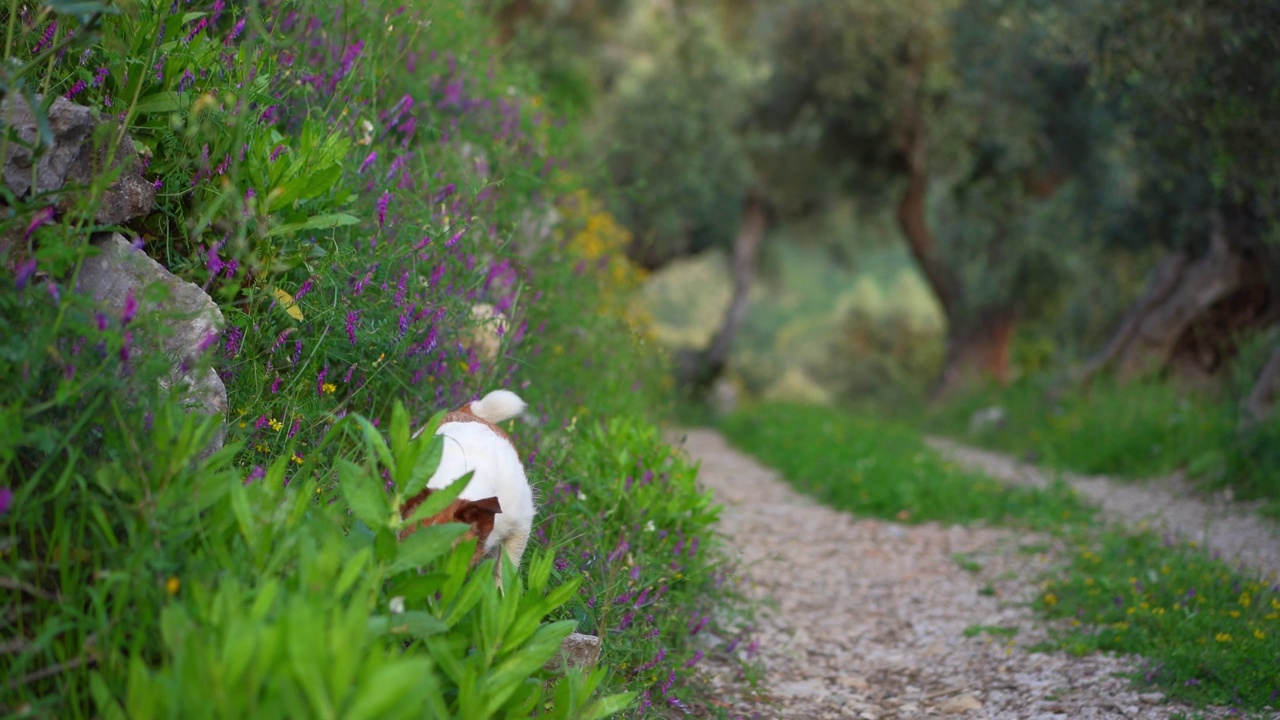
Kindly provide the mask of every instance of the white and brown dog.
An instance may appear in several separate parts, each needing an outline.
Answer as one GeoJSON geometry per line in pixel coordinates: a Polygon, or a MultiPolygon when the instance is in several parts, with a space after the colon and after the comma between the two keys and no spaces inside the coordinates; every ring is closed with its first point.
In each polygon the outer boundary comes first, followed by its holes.
{"type": "Polygon", "coordinates": [[[408,500],[402,509],[402,515],[407,517],[434,491],[445,488],[470,471],[473,475],[457,499],[437,515],[425,519],[401,534],[402,538],[416,528],[452,522],[462,522],[472,527],[464,537],[478,540],[474,563],[502,549],[515,566],[519,565],[529,537],[535,510],[532,491],[517,452],[509,436],[497,424],[523,413],[527,405],[515,394],[506,390],[494,390],[480,400],[471,402],[446,414],[436,434],[443,436],[443,451],[439,466],[423,491],[408,500]]]}

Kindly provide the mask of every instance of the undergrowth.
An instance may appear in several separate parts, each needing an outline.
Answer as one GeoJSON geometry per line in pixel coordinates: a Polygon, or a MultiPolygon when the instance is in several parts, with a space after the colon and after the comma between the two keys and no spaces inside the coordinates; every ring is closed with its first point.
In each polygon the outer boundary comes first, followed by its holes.
{"type": "Polygon", "coordinates": [[[854,415],[836,409],[794,405],[763,405],[732,414],[720,426],[734,444],[777,469],[798,488],[838,508],[865,515],[915,522],[967,522],[980,520],[1045,528],[1062,522],[1086,520],[1091,513],[1066,486],[1056,485],[1047,489],[1009,488],[983,475],[965,472],[927,448],[918,433],[907,426],[854,415]]]}
{"type": "Polygon", "coordinates": [[[463,0],[414,7],[378,2],[8,4],[6,98],[26,97],[38,119],[35,138],[5,128],[4,147],[48,153],[47,117],[56,98],[85,105],[103,120],[91,141],[109,158],[125,152],[126,135],[140,148],[139,169],[111,167],[85,186],[21,195],[6,189],[0,233],[0,456],[0,568],[5,596],[2,713],[26,717],[151,716],[585,717],[678,715],[702,699],[696,677],[704,652],[731,652],[737,634],[731,597],[717,591],[721,552],[709,530],[716,513],[693,483],[695,470],[662,443],[653,425],[666,409],[665,364],[627,300],[642,274],[621,253],[629,239],[570,166],[576,128],[547,115],[528,71],[505,64],[490,44],[488,20],[463,0]],[[466,572],[466,547],[450,550],[453,528],[396,542],[397,502],[432,466],[408,434],[434,414],[496,387],[516,389],[531,406],[527,417],[508,426],[543,507],[520,574],[497,593],[490,567],[466,572]],[[141,288],[119,307],[100,305],[77,289],[79,270],[109,231],[211,295],[226,321],[188,358],[156,353],[164,287],[141,288]],[[160,384],[173,363],[192,375],[211,366],[225,385],[230,407],[222,450],[209,451],[221,423],[178,413],[182,383],[160,384]],[[93,215],[119,173],[139,171],[158,190],[155,210],[121,225],[101,226],[93,215]],[[573,629],[602,636],[604,661],[592,671],[562,673],[542,667],[573,629]]]}

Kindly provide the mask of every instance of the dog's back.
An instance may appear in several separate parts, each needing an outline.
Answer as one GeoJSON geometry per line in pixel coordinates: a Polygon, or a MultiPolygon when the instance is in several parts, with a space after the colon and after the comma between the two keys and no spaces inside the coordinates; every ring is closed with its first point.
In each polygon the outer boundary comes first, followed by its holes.
{"type": "Polygon", "coordinates": [[[497,424],[521,413],[527,405],[511,391],[499,390],[447,414],[436,434],[443,436],[443,452],[439,467],[428,482],[424,494],[447,487],[469,471],[474,474],[458,498],[465,501],[479,501],[496,497],[502,510],[493,517],[492,531],[481,539],[486,556],[502,546],[514,564],[519,564],[528,539],[535,513],[533,495],[517,452],[509,436],[497,424]]]}

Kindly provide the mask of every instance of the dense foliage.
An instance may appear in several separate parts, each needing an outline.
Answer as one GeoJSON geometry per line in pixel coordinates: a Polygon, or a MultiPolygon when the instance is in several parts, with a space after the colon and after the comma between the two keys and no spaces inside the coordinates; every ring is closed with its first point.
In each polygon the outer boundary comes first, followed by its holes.
{"type": "Polygon", "coordinates": [[[582,717],[678,710],[695,702],[698,651],[689,638],[714,621],[717,548],[707,530],[716,516],[687,462],[664,444],[653,425],[664,395],[661,358],[626,301],[640,275],[621,254],[629,236],[585,190],[560,153],[571,128],[547,114],[526,72],[502,63],[487,44],[488,21],[463,0],[414,9],[390,3],[267,3],[232,7],[220,1],[192,6],[149,1],[115,9],[88,3],[9,6],[5,14],[8,96],[25,95],[43,112],[59,96],[98,110],[105,122],[95,141],[113,153],[126,132],[140,149],[145,176],[158,190],[157,210],[125,227],[102,228],[90,220],[112,173],[88,187],[5,200],[3,260],[0,416],[0,572],[6,579],[5,712],[30,715],[341,716],[582,717]],[[544,507],[520,575],[498,591],[487,566],[467,573],[468,550],[451,525],[396,543],[397,505],[433,468],[427,438],[407,440],[432,414],[496,387],[516,389],[531,405],[529,419],[510,428],[544,507]],[[183,368],[212,364],[227,387],[230,409],[224,449],[206,453],[219,424],[176,411],[176,393],[155,390],[170,361],[154,350],[162,318],[133,308],[101,309],[76,289],[76,274],[103,230],[114,230],[216,299],[227,322],[183,368]],[[542,669],[573,629],[604,637],[603,662],[585,675],[542,669]]]}

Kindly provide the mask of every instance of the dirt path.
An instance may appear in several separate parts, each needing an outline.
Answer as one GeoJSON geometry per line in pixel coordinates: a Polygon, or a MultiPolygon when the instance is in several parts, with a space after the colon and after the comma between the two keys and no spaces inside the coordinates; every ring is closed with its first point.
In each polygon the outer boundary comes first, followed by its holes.
{"type": "Polygon", "coordinates": [[[1101,655],[1077,658],[1061,653],[1030,653],[1025,648],[1045,638],[1043,626],[1024,604],[1038,589],[1030,583],[1050,559],[1031,548],[1048,546],[1049,539],[1011,531],[962,526],[912,525],[861,519],[824,507],[792,490],[771,471],[728,446],[714,430],[692,430],[685,433],[685,451],[701,463],[700,479],[723,504],[721,531],[733,542],[740,563],[737,578],[745,592],[763,602],[756,634],[765,675],[758,695],[747,692],[733,667],[710,665],[710,680],[731,708],[730,717],[883,719],[946,716],[970,718],[1165,718],[1186,708],[1165,702],[1158,693],[1142,694],[1116,674],[1138,670],[1138,661],[1101,655]],[[978,627],[1016,628],[1016,636],[982,633],[965,638],[965,630],[978,627]],[[962,569],[955,556],[962,554],[971,570],[962,569]]]}
{"type": "MultiPolygon", "coordinates": [[[[1275,523],[1258,516],[1251,505],[1232,502],[1222,493],[1206,501],[1186,479],[1164,478],[1157,484],[1149,482],[1123,482],[1100,476],[1087,476],[1064,473],[1061,477],[1101,510],[1104,519],[1131,527],[1147,524],[1158,531],[1201,543],[1211,552],[1229,562],[1241,564],[1272,583],[1280,581],[1280,533],[1275,523]]],[[[1041,487],[1048,485],[1056,475],[1033,466],[1018,462],[1003,454],[976,449],[943,438],[929,438],[928,444],[963,467],[979,471],[1008,483],[1041,487]]]]}

